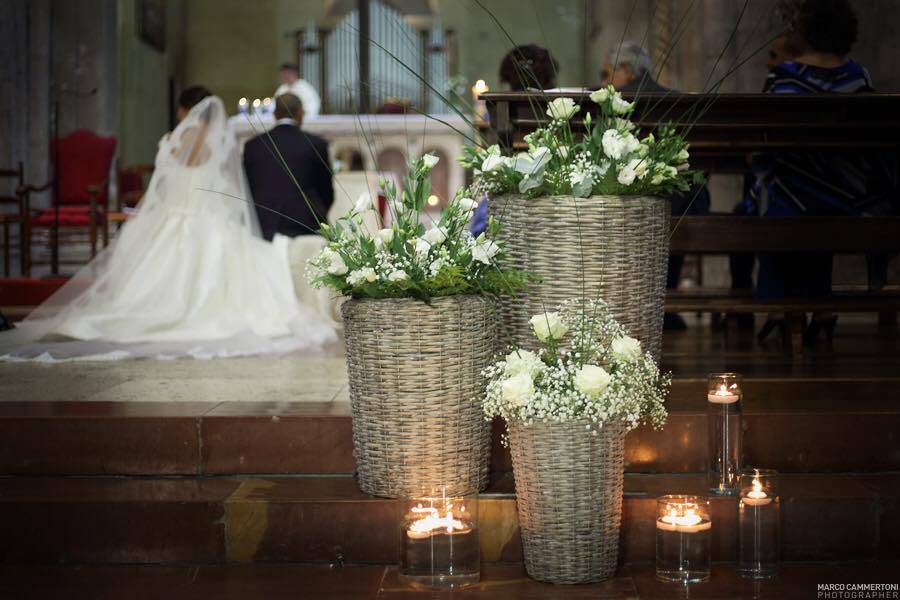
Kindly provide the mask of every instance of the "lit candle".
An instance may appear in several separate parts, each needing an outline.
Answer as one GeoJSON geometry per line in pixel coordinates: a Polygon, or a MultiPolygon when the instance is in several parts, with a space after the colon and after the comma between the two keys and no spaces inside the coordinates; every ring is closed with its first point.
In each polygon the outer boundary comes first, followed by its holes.
{"type": "MultiPolygon", "coordinates": [[[[715,391],[714,393],[708,393],[707,398],[709,402],[719,404],[730,404],[738,401],[740,398],[739,394],[735,393],[736,389],[731,389],[723,382],[715,391]]],[[[731,387],[736,388],[736,384],[731,387]]]]}
{"type": "Polygon", "coordinates": [[[253,111],[254,113],[258,113],[260,108],[261,102],[260,98],[255,98],[252,103],[253,111]]]}
{"type": "Polygon", "coordinates": [[[684,533],[695,533],[701,531],[707,530],[711,528],[711,521],[704,521],[694,508],[686,507],[683,515],[678,515],[676,508],[670,508],[668,514],[663,516],[657,520],[657,528],[666,531],[674,531],[684,533]]]}
{"type": "Polygon", "coordinates": [[[246,113],[248,109],[248,101],[246,97],[243,97],[239,99],[238,106],[239,113],[246,113]]]}
{"type": "MultiPolygon", "coordinates": [[[[441,516],[439,510],[434,507],[424,507],[420,503],[409,511],[415,515],[423,515],[419,519],[412,521],[407,530],[407,535],[412,539],[424,539],[437,534],[446,534],[450,535],[469,532],[470,528],[461,520],[454,517],[452,510],[453,504],[447,504],[445,516],[441,516]]],[[[459,512],[465,512],[464,505],[459,512]]]]}
{"type": "Polygon", "coordinates": [[[754,478],[752,482],[752,489],[748,491],[741,501],[746,505],[753,506],[761,506],[766,505],[772,502],[772,500],[765,491],[763,491],[761,483],[758,479],[754,478]]]}
{"type": "Polygon", "coordinates": [[[473,96],[473,100],[478,100],[480,95],[488,92],[489,88],[486,83],[483,79],[478,79],[471,89],[473,96]]]}
{"type": "Polygon", "coordinates": [[[264,98],[262,103],[263,107],[263,112],[265,113],[269,113],[272,109],[272,101],[270,97],[265,97],[267,98],[264,98]]]}

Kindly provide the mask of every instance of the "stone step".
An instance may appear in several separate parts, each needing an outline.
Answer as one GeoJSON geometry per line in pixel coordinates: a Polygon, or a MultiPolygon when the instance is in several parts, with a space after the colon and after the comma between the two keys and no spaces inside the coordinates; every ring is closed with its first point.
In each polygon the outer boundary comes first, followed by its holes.
{"type": "MultiPolygon", "coordinates": [[[[312,561],[391,564],[398,557],[398,502],[363,495],[350,476],[310,476],[304,477],[236,478],[232,477],[130,478],[11,477],[0,480],[0,527],[7,542],[0,547],[0,563],[152,563],[299,562],[312,561]]],[[[814,561],[900,559],[900,474],[861,475],[784,475],[781,481],[783,522],[782,557],[788,561],[814,561]]],[[[622,563],[654,561],[655,497],[667,493],[703,493],[703,478],[695,475],[626,475],[620,554],[622,563]]],[[[485,562],[516,562],[523,559],[511,475],[499,477],[481,497],[479,508],[482,555],[485,562]]],[[[712,499],[714,561],[734,561],[737,553],[737,507],[734,498],[712,499]]]]}
{"type": "MultiPolygon", "coordinates": [[[[210,598],[221,600],[245,600],[249,598],[339,600],[422,600],[458,596],[417,589],[398,580],[396,566],[389,565],[267,564],[234,564],[230,565],[169,566],[157,565],[0,567],[5,592],[16,598],[63,598],[73,600],[105,598],[165,599],[172,600],[210,598]]],[[[800,600],[817,598],[819,585],[859,583],[897,585],[898,561],[872,561],[841,564],[781,564],[778,578],[762,581],[741,580],[733,565],[713,565],[709,582],[690,586],[688,590],[677,584],[657,582],[653,564],[622,566],[613,578],[601,583],[571,586],[543,584],[528,578],[521,564],[486,564],[482,566],[480,583],[465,590],[464,597],[486,600],[587,600],[651,600],[689,597],[722,599],[763,598],[800,600]]]]}
{"type": "MultiPolygon", "coordinates": [[[[0,402],[0,474],[65,475],[345,474],[355,471],[349,404],[341,399],[331,402],[0,402]]],[[[860,472],[900,470],[900,406],[893,400],[900,395],[900,379],[848,380],[755,380],[747,382],[744,425],[745,462],[787,472],[860,472]]],[[[641,428],[629,434],[626,446],[626,471],[637,473],[687,473],[704,471],[707,451],[707,419],[705,411],[705,382],[697,380],[676,380],[669,402],[670,417],[664,430],[641,428]]],[[[492,460],[494,472],[510,471],[509,453],[499,443],[502,425],[496,422],[492,460]]]]}

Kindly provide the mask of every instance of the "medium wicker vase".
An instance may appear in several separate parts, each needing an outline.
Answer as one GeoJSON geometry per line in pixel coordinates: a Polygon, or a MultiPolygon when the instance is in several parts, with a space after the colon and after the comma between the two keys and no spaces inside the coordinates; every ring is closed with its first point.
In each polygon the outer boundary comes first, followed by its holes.
{"type": "Polygon", "coordinates": [[[530,349],[537,344],[528,321],[533,315],[554,309],[566,299],[601,298],[607,302],[614,316],[658,361],[660,356],[669,238],[670,208],[668,200],[652,197],[624,197],[598,196],[579,198],[565,196],[529,198],[508,194],[492,201],[491,214],[504,225],[500,236],[507,244],[509,266],[522,269],[540,277],[542,281],[529,285],[527,292],[501,301],[503,324],[500,342],[530,349]]]}
{"type": "Polygon", "coordinates": [[[595,437],[586,427],[587,420],[564,423],[511,424],[509,428],[509,440],[515,479],[518,515],[523,545],[526,570],[530,576],[539,581],[572,584],[600,581],[612,577],[617,567],[623,484],[625,427],[620,424],[606,424],[595,437]]]}
{"type": "Polygon", "coordinates": [[[490,453],[490,424],[484,420],[481,401],[486,382],[480,372],[489,364],[495,344],[496,314],[493,300],[482,296],[456,296],[433,299],[431,306],[414,299],[368,299],[348,301],[342,305],[358,483],[364,493],[391,498],[404,498],[443,488],[448,495],[464,495],[479,491],[487,485],[490,453]]]}

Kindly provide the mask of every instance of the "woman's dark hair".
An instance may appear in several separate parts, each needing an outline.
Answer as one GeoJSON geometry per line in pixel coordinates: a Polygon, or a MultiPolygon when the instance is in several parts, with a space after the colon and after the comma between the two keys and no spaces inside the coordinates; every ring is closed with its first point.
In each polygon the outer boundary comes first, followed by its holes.
{"type": "Polygon", "coordinates": [[[208,89],[202,86],[192,86],[183,90],[179,96],[178,105],[187,110],[192,108],[204,99],[212,95],[208,89]]]}
{"type": "Polygon", "coordinates": [[[791,29],[802,37],[808,47],[814,51],[830,53],[842,56],[848,54],[857,39],[858,31],[858,22],[849,0],[805,0],[800,6],[795,17],[795,22],[791,24],[791,29]]]}
{"type": "Polygon", "coordinates": [[[510,85],[512,90],[519,91],[529,88],[547,89],[556,87],[556,73],[558,69],[558,63],[545,48],[532,44],[514,47],[504,58],[501,63],[499,72],[500,80],[510,85]]]}

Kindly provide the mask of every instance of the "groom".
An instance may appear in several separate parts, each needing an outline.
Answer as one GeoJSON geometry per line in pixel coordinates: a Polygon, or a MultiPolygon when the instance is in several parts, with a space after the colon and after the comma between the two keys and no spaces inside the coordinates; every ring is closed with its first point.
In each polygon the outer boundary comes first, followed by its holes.
{"type": "Polygon", "coordinates": [[[273,129],[250,140],[245,144],[243,162],[259,219],[262,235],[269,241],[278,233],[291,237],[317,232],[319,221],[324,222],[334,198],[327,143],[323,138],[300,130],[304,114],[302,102],[294,94],[284,94],[275,98],[275,112],[276,124],[273,129]]]}

